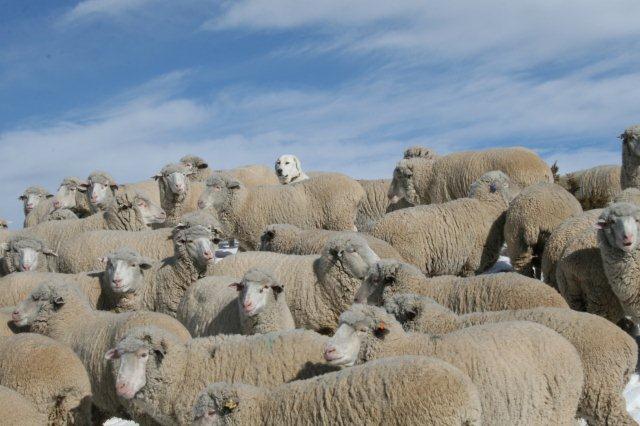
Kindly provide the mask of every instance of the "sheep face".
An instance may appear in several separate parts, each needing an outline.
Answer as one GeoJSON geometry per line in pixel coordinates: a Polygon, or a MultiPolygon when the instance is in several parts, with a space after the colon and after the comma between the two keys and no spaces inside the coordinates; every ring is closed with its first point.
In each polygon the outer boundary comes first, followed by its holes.
{"type": "Polygon", "coordinates": [[[79,183],[77,184],[69,182],[70,183],[63,183],[59,188],[52,202],[54,209],[73,209],[77,207],[76,197],[78,192],[86,193],[88,185],[85,183],[79,183]]]}
{"type": "Polygon", "coordinates": [[[219,237],[219,231],[215,229],[213,230],[202,225],[199,225],[184,229],[177,227],[174,235],[174,243],[185,248],[188,255],[194,262],[200,271],[206,270],[207,266],[213,263],[215,259],[215,253],[221,241],[219,237]]]}
{"type": "Polygon", "coordinates": [[[191,155],[181,157],[180,163],[184,165],[191,170],[194,175],[199,170],[208,168],[208,165],[206,161],[200,157],[191,155]]]}
{"type": "Polygon", "coordinates": [[[38,187],[29,187],[18,199],[23,202],[23,209],[25,216],[38,206],[40,202],[54,196],[43,189],[38,187]]]}
{"type": "Polygon", "coordinates": [[[365,303],[378,306],[383,303],[386,288],[395,286],[396,278],[395,269],[383,268],[379,262],[371,267],[367,275],[356,293],[354,301],[356,303],[365,303]]]}
{"type": "Polygon", "coordinates": [[[600,217],[596,225],[606,240],[609,245],[627,253],[634,251],[638,246],[638,225],[640,222],[640,209],[632,204],[622,203],[616,203],[605,210],[600,217]]]}
{"type": "Polygon", "coordinates": [[[35,270],[37,269],[39,261],[39,255],[38,251],[33,248],[27,247],[23,247],[25,248],[20,248],[16,254],[17,265],[15,265],[18,270],[22,272],[26,271],[35,270]]]}
{"type": "Polygon", "coordinates": [[[235,192],[239,191],[242,187],[239,181],[229,178],[225,176],[215,175],[206,180],[206,188],[203,192],[198,202],[198,207],[201,209],[212,209],[215,211],[219,211],[224,208],[228,204],[235,192]]]}
{"type": "Polygon", "coordinates": [[[388,314],[379,308],[365,305],[354,304],[350,309],[342,314],[340,318],[339,326],[335,333],[327,342],[324,349],[324,357],[331,365],[350,366],[363,363],[373,358],[378,351],[377,349],[384,344],[391,343],[396,334],[403,331],[397,322],[388,314]]]}
{"type": "Polygon", "coordinates": [[[18,304],[12,315],[12,320],[17,327],[31,326],[41,315],[46,315],[47,312],[56,311],[62,307],[65,303],[65,298],[63,294],[57,290],[56,286],[50,286],[44,283],[34,289],[27,298],[18,304]]]}
{"type": "Polygon", "coordinates": [[[166,214],[164,210],[159,206],[155,204],[148,199],[138,194],[135,198],[132,206],[136,211],[139,217],[141,218],[145,225],[157,224],[162,223],[166,220],[166,214]]]}
{"type": "Polygon", "coordinates": [[[119,360],[119,366],[116,379],[116,391],[117,395],[126,399],[132,399],[146,384],[146,366],[150,356],[150,351],[141,340],[136,347],[130,347],[126,349],[118,347],[110,350],[105,354],[105,359],[110,360],[119,360]]]}
{"type": "Polygon", "coordinates": [[[511,202],[519,193],[519,188],[511,180],[507,175],[500,171],[491,171],[484,174],[472,184],[468,195],[470,198],[485,199],[494,199],[499,197],[507,204],[511,202]]]}
{"type": "Polygon", "coordinates": [[[208,426],[222,424],[248,424],[255,420],[257,414],[254,402],[264,396],[264,392],[253,386],[241,384],[215,383],[207,387],[198,397],[193,409],[193,425],[202,426],[208,426]]]}
{"type": "Polygon", "coordinates": [[[37,269],[39,265],[42,256],[57,256],[42,241],[32,238],[26,237],[16,237],[9,242],[6,246],[6,251],[4,261],[8,270],[22,272],[33,271],[37,269]]]}
{"type": "Polygon", "coordinates": [[[339,235],[328,241],[323,250],[323,257],[330,260],[336,264],[350,276],[360,279],[364,279],[370,267],[376,262],[380,260],[378,256],[374,253],[363,238],[357,235],[354,235],[346,237],[339,235]]]}
{"type": "Polygon", "coordinates": [[[625,146],[630,152],[636,156],[640,156],[640,126],[636,125],[629,128],[624,131],[620,136],[623,142],[623,146],[625,146]]]}
{"type": "Polygon", "coordinates": [[[257,315],[263,311],[268,304],[276,303],[285,288],[271,276],[268,274],[256,269],[252,269],[246,273],[243,279],[240,283],[231,284],[230,287],[234,287],[239,292],[238,299],[238,308],[242,314],[251,317],[257,315]]]}
{"type": "Polygon", "coordinates": [[[395,317],[398,322],[402,324],[405,329],[413,329],[412,325],[421,317],[423,316],[425,305],[422,299],[418,296],[414,294],[404,294],[396,295],[385,301],[384,307],[386,311],[395,317]]]}
{"type": "Polygon", "coordinates": [[[298,158],[294,155],[286,154],[288,155],[283,155],[278,158],[275,163],[275,171],[279,181],[282,185],[288,184],[300,177],[302,173],[301,164],[298,158]]]}
{"type": "Polygon", "coordinates": [[[104,209],[113,196],[113,190],[111,186],[101,183],[95,182],[90,185],[88,189],[88,194],[89,200],[92,205],[101,209],[104,209]]]}
{"type": "Polygon", "coordinates": [[[144,284],[144,271],[152,268],[152,262],[148,259],[141,256],[135,252],[126,250],[111,254],[101,260],[106,266],[105,272],[110,289],[115,293],[123,293],[134,292],[140,289],[144,284]]]}
{"type": "Polygon", "coordinates": [[[411,165],[409,162],[402,160],[397,165],[393,173],[393,178],[388,191],[388,196],[390,203],[394,204],[403,199],[412,204],[419,204],[419,200],[415,188],[413,181],[413,170],[411,165]]]}

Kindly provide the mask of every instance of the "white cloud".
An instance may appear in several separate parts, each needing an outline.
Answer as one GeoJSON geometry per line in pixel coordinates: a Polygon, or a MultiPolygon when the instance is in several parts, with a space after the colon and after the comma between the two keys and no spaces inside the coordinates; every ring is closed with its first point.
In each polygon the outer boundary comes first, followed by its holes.
{"type": "Polygon", "coordinates": [[[86,19],[102,16],[115,17],[119,15],[124,14],[142,7],[157,0],[83,0],[63,16],[61,23],[66,24],[71,24],[86,19]]]}

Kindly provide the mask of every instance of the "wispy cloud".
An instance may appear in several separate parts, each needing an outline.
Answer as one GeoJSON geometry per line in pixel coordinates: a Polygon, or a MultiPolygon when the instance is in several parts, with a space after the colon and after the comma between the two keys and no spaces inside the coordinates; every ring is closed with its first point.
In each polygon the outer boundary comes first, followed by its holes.
{"type": "Polygon", "coordinates": [[[94,18],[102,16],[115,17],[147,5],[157,0],[84,0],[80,2],[63,16],[61,23],[66,24],[71,24],[89,18],[94,18]]]}

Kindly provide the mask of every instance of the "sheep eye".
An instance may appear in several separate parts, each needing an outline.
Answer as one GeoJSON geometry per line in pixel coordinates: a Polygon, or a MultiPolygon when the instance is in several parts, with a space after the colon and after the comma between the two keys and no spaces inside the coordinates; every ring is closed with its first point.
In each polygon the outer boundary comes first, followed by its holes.
{"type": "Polygon", "coordinates": [[[142,358],[146,358],[148,357],[148,353],[144,352],[146,353],[143,353],[139,356],[142,358]]]}
{"type": "Polygon", "coordinates": [[[133,263],[132,262],[131,267],[137,267],[138,266],[137,263],[133,263]]]}
{"type": "Polygon", "coordinates": [[[290,164],[290,162],[285,162],[285,166],[286,165],[290,164]]]}

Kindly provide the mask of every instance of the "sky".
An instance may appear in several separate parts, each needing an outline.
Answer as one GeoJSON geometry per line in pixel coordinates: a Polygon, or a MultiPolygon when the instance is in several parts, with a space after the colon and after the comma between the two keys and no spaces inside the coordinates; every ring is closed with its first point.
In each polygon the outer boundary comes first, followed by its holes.
{"type": "Polygon", "coordinates": [[[561,173],[597,165],[620,163],[620,133],[628,126],[640,123],[640,3],[636,0],[483,0],[349,0],[182,0],[174,3],[161,0],[0,0],[0,181],[0,216],[13,221],[12,227],[21,227],[22,213],[17,198],[28,185],[39,184],[54,192],[65,175],[85,178],[94,170],[106,170],[121,184],[146,179],[187,153],[201,155],[217,170],[255,163],[271,165],[280,154],[297,154],[306,170],[340,171],[357,178],[389,178],[405,147],[418,144],[432,147],[439,153],[504,146],[528,146],[550,163],[558,161],[561,173]]]}

